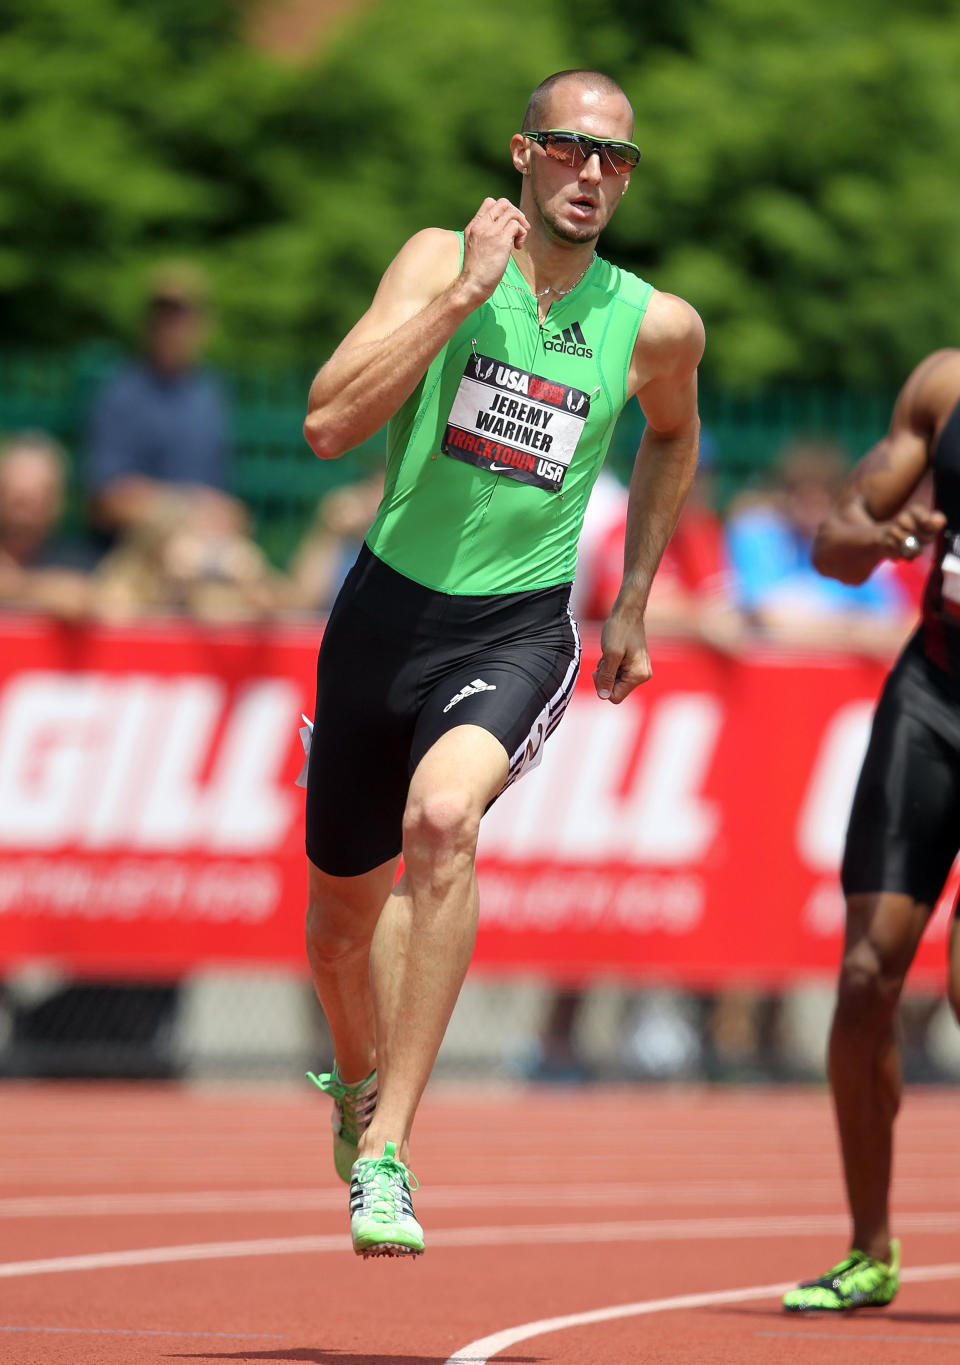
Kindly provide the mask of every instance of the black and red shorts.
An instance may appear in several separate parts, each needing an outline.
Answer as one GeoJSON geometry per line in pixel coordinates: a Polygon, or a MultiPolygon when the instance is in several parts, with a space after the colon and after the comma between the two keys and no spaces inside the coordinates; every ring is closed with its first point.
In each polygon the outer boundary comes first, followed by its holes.
{"type": "Polygon", "coordinates": [[[847,833],[841,879],[845,894],[891,892],[906,894],[919,903],[931,906],[937,901],[960,846],[960,690],[924,656],[919,632],[909,643],[886,681],[874,718],[869,743],[856,788],[847,833]]]}

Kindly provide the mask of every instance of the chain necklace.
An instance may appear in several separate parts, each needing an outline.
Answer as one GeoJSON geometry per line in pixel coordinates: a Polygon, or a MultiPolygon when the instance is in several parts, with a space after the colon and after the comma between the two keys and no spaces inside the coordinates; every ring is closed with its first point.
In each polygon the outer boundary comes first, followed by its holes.
{"type": "Polygon", "coordinates": [[[533,297],[540,298],[551,292],[557,296],[562,297],[573,291],[586,275],[597,255],[595,250],[586,266],[579,277],[566,289],[558,289],[550,284],[543,289],[538,291],[532,289],[527,285],[522,286],[507,283],[507,287],[528,294],[533,297]]]}

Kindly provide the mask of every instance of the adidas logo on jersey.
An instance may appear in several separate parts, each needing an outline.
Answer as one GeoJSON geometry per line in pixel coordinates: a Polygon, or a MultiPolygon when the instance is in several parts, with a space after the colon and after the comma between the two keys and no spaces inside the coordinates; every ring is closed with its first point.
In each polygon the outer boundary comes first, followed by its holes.
{"type": "Polygon", "coordinates": [[[492,685],[480,679],[477,679],[463,688],[453,697],[443,709],[444,714],[446,713],[462,700],[481,691],[496,690],[496,685],[492,685]]]}
{"type": "Polygon", "coordinates": [[[588,346],[584,335],[579,323],[575,322],[562,331],[554,334],[544,342],[544,350],[549,351],[558,351],[565,354],[578,356],[586,358],[592,358],[594,353],[588,346]]]}

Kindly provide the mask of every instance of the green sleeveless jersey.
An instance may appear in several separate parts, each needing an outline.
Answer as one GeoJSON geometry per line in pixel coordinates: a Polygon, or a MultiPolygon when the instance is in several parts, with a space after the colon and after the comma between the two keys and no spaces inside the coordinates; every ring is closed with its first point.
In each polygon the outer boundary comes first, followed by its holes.
{"type": "Polygon", "coordinates": [[[573,579],[586,504],[627,397],[628,372],[636,337],[652,291],[651,285],[597,257],[575,288],[554,302],[541,326],[536,301],[513,257],[493,295],[465,320],[430,365],[421,383],[388,424],[385,494],[366,539],[370,550],[398,572],[423,585],[448,594],[502,594],[554,586],[573,579]]]}

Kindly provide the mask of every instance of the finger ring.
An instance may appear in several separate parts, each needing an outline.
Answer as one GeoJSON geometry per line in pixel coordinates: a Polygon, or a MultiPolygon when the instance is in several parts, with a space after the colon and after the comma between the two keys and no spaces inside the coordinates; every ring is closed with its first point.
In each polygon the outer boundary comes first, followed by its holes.
{"type": "Polygon", "coordinates": [[[919,539],[913,534],[906,535],[902,542],[902,553],[904,557],[911,558],[915,557],[921,551],[921,545],[919,539]]]}

